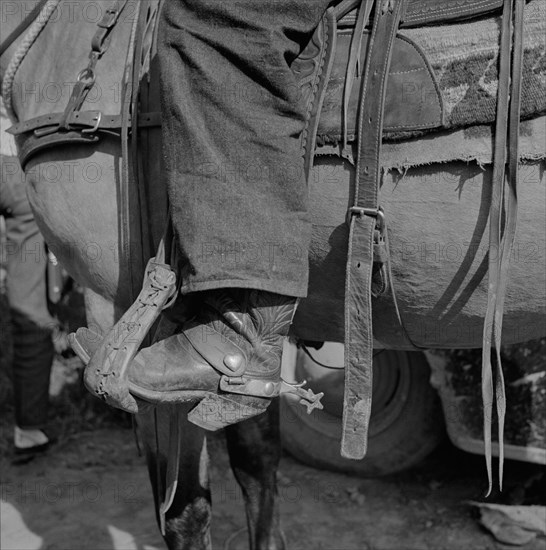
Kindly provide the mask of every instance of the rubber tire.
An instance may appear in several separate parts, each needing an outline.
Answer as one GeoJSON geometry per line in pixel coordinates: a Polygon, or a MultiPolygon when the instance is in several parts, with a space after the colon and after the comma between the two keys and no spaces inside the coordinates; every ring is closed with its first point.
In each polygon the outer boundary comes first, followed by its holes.
{"type": "MultiPolygon", "coordinates": [[[[340,457],[341,427],[341,417],[325,410],[314,410],[309,416],[296,397],[289,394],[281,394],[281,438],[284,449],[303,463],[318,468],[366,477],[377,477],[395,473],[409,468],[418,463],[434,450],[445,437],[445,427],[439,397],[429,382],[430,368],[424,355],[419,352],[393,351],[383,351],[374,362],[374,396],[376,383],[381,383],[382,369],[385,365],[393,372],[398,371],[398,381],[392,382],[392,398],[383,404],[383,410],[373,409],[369,432],[368,455],[362,460],[351,460],[340,457]]],[[[296,375],[305,375],[305,360],[303,352],[299,349],[295,365],[296,375]]],[[[342,372],[333,371],[335,375],[343,377],[342,372]]]]}

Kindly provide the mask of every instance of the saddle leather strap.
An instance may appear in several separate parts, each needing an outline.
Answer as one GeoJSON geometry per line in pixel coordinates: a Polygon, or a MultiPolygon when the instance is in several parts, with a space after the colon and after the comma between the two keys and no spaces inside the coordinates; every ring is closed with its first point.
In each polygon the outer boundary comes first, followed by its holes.
{"type": "Polygon", "coordinates": [[[363,0],[359,8],[355,26],[352,36],[348,59],[343,98],[343,114],[342,129],[343,133],[342,146],[342,156],[347,159],[351,158],[352,154],[348,149],[348,120],[349,102],[355,79],[355,73],[360,73],[360,57],[365,27],[370,18],[371,11],[373,7],[375,0],[363,0]]]}
{"type": "Polygon", "coordinates": [[[499,462],[499,485],[502,490],[503,466],[503,437],[506,399],[500,352],[504,303],[508,278],[510,256],[515,237],[517,217],[517,187],[519,156],[518,146],[523,48],[523,2],[519,0],[504,0],[501,39],[499,58],[499,83],[498,88],[491,203],[490,212],[488,299],[484,325],[482,359],[482,389],[485,455],[489,486],[487,496],[492,490],[491,439],[493,401],[496,402],[498,425],[499,462]],[[491,347],[493,343],[496,353],[496,379],[494,384],[491,360],[491,347]],[[509,148],[508,163],[508,186],[505,178],[507,143],[509,148]],[[504,233],[502,227],[505,193],[506,203],[504,233]]]}
{"type": "MultiPolygon", "coordinates": [[[[129,133],[131,118],[137,116],[137,112],[131,113],[133,102],[133,83],[135,47],[136,34],[141,10],[141,2],[136,4],[136,14],[131,31],[126,60],[122,89],[121,121],[122,125],[120,134],[121,142],[121,166],[119,183],[120,213],[120,237],[121,253],[130,266],[134,260],[131,239],[131,191],[135,187],[130,185],[134,178],[134,168],[129,153],[129,133]]],[[[141,265],[137,265],[130,271],[129,283],[131,300],[135,298],[139,285],[141,265]]]]}
{"type": "MultiPolygon", "coordinates": [[[[503,5],[503,0],[458,0],[454,2],[434,0],[407,0],[403,18],[400,22],[400,28],[413,28],[425,25],[437,25],[476,18],[496,11],[500,11],[503,5]]],[[[355,9],[361,4],[363,0],[342,0],[336,7],[336,13],[343,15],[338,18],[340,26],[354,26],[359,14],[355,14],[355,9]]]]}
{"type": "Polygon", "coordinates": [[[367,434],[371,412],[373,361],[372,296],[372,277],[374,266],[374,243],[377,250],[385,245],[381,233],[385,231],[383,215],[378,203],[380,176],[380,155],[386,87],[393,45],[406,2],[405,0],[382,0],[376,4],[373,25],[369,42],[361,97],[359,107],[358,136],[358,154],[356,170],[354,205],[349,211],[350,230],[345,293],[345,384],[341,455],[347,458],[362,459],[367,452],[367,434]]]}
{"type": "MultiPolygon", "coordinates": [[[[33,131],[33,135],[24,140],[20,146],[21,151],[19,157],[23,167],[30,158],[43,149],[68,143],[94,143],[99,139],[92,135],[99,130],[119,129],[123,143],[130,121],[130,111],[122,108],[122,115],[105,115],[99,111],[89,111],[81,112],[80,109],[85,101],[89,92],[95,84],[95,69],[98,62],[110,46],[113,31],[129,0],[115,0],[111,7],[106,10],[102,18],[97,24],[98,28],[92,39],[88,65],[77,74],[76,82],[64,112],[37,117],[16,125],[8,130],[12,134],[18,135],[33,131]]],[[[149,113],[148,117],[143,117],[142,124],[160,125],[160,113],[149,113]]],[[[128,56],[132,59],[134,41],[130,44],[128,56]]],[[[122,220],[122,237],[127,225],[122,220]]],[[[126,231],[126,237],[121,242],[129,242],[128,231],[126,231]]],[[[141,4],[137,3],[137,11],[141,4]]],[[[122,174],[127,171],[122,169],[122,174]]]]}
{"type": "MultiPolygon", "coordinates": [[[[132,137],[137,136],[138,140],[133,147],[133,162],[138,172],[140,209],[141,213],[141,226],[144,225],[143,232],[143,250],[146,248],[149,254],[155,247],[153,228],[153,218],[154,200],[151,194],[151,187],[147,184],[153,176],[155,158],[149,154],[142,154],[143,150],[148,152],[161,136],[156,130],[161,127],[161,113],[157,112],[157,125],[149,126],[144,123],[150,111],[157,109],[160,104],[158,63],[152,63],[152,59],[156,58],[157,48],[158,16],[161,11],[163,0],[153,0],[152,4],[148,9],[148,15],[143,32],[143,40],[136,54],[140,60],[139,65],[140,83],[138,101],[138,118],[137,125],[138,131],[132,130],[132,137]],[[147,220],[144,224],[142,220],[147,220]]],[[[173,240],[173,251],[176,247],[173,240]]],[[[171,259],[171,265],[175,265],[171,259]]],[[[175,256],[174,251],[171,257],[175,256]]]]}
{"type": "MultiPolygon", "coordinates": [[[[153,254],[153,245],[150,228],[150,219],[148,208],[145,185],[146,179],[143,168],[143,155],[139,153],[141,143],[139,132],[141,115],[145,114],[140,112],[142,98],[141,88],[147,88],[147,83],[142,81],[142,72],[150,72],[147,63],[152,46],[150,35],[156,19],[159,4],[159,0],[149,0],[146,6],[139,8],[137,21],[134,51],[132,62],[132,92],[130,110],[130,139],[129,143],[131,168],[132,188],[137,190],[136,197],[138,202],[139,222],[140,233],[137,239],[140,245],[140,255],[141,265],[139,271],[144,267],[146,260],[153,254]]],[[[158,112],[159,124],[161,124],[160,115],[158,112]]],[[[130,240],[135,241],[134,237],[130,240]]]]}

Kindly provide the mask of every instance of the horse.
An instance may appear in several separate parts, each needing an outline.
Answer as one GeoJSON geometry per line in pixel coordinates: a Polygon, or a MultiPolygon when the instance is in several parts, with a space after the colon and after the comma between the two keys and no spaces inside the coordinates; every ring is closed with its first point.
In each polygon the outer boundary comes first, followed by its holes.
{"type": "MultiPolygon", "coordinates": [[[[16,135],[27,178],[29,199],[47,243],[71,276],[85,287],[88,324],[98,336],[106,333],[130,306],[142,281],[145,263],[160,245],[167,208],[165,187],[161,175],[161,135],[154,115],[158,110],[155,20],[160,4],[154,1],[130,3],[113,17],[107,0],[74,3],[56,0],[40,3],[41,16],[2,55],[3,91],[15,122],[45,117],[33,135],[48,138],[48,128],[65,125],[65,139],[37,149],[16,135]],[[88,118],[61,120],[57,116],[81,88],[86,88],[85,101],[77,106],[88,118]],[[134,89],[140,91],[141,122],[133,124],[132,135],[138,135],[138,150],[127,132],[133,121],[123,114],[127,104],[135,101],[134,89]],[[116,22],[99,27],[100,60],[91,67],[89,49],[99,21],[116,22]],[[56,59],[68,52],[67,58],[52,66],[42,60],[56,59]],[[129,69],[137,59],[136,77],[129,69]],[[15,63],[6,61],[16,52],[15,63]]],[[[491,133],[483,126],[478,137],[484,149],[471,158],[439,158],[439,150],[462,149],[463,130],[453,128],[385,145],[382,156],[381,206],[387,221],[390,260],[387,269],[392,291],[373,300],[375,347],[412,350],[425,348],[480,347],[488,299],[486,234],[492,193],[491,133]]],[[[354,159],[341,136],[327,126],[338,127],[339,83],[331,76],[322,103],[322,118],[311,142],[316,156],[309,177],[314,234],[311,245],[309,294],[298,309],[291,332],[302,341],[344,341],[345,262],[349,229],[345,221],[355,185],[354,159]],[[345,155],[338,155],[339,143],[345,145],[345,155]]],[[[170,549],[209,549],[211,508],[205,432],[185,420],[191,405],[164,406],[141,410],[136,419],[146,452],[159,524],[170,549]]],[[[545,284],[544,255],[544,173],[540,154],[525,150],[530,162],[521,168],[523,184],[519,192],[520,215],[506,298],[502,336],[506,344],[542,336],[546,314],[543,297],[545,284]]],[[[251,549],[281,549],[287,547],[280,528],[275,476],[280,457],[278,403],[274,402],[265,414],[226,428],[230,461],[245,498],[251,549]]],[[[2,17],[2,36],[9,36],[23,19],[23,1],[10,3],[2,17]]],[[[531,150],[542,118],[525,126],[531,150]]],[[[345,1],[341,10],[327,15],[338,20],[358,4],[345,1]]],[[[351,32],[339,24],[339,43],[350,44],[351,32]]],[[[332,58],[333,72],[346,61],[332,58]]],[[[403,41],[408,42],[415,31],[408,28],[403,41]]]]}
{"type": "MultiPolygon", "coordinates": [[[[136,286],[142,277],[142,265],[147,259],[141,252],[143,240],[130,242],[131,254],[127,255],[122,241],[118,211],[121,207],[119,192],[122,152],[118,135],[110,135],[97,147],[67,145],[32,161],[25,167],[29,198],[39,227],[71,276],[85,287],[85,303],[88,326],[99,334],[107,332],[132,302],[130,279],[136,275],[136,286]]],[[[136,421],[147,460],[159,524],[168,548],[192,550],[210,548],[211,496],[208,472],[208,458],[205,431],[186,421],[188,406],[158,408],[140,413],[136,421]],[[169,497],[169,507],[159,510],[165,501],[169,475],[183,480],[169,497]],[[177,455],[173,456],[173,434],[180,447],[177,455]]],[[[279,427],[279,403],[275,401],[264,415],[227,428],[225,432],[231,466],[244,496],[247,514],[250,548],[285,548],[284,536],[280,528],[276,473],[281,454],[279,427]]],[[[47,68],[43,73],[34,72],[31,78],[40,89],[37,93],[38,104],[24,98],[20,106],[14,106],[21,120],[43,111],[37,106],[48,104],[56,111],[75,84],[73,69],[86,62],[88,48],[97,24],[110,4],[102,1],[79,3],[71,8],[64,4],[58,5],[23,62],[25,66],[38,53],[37,59],[63,51],[74,53],[69,64],[58,64],[61,74],[47,68]]],[[[107,52],[96,93],[96,107],[112,112],[120,108],[125,59],[135,15],[135,3],[125,14],[107,52]]],[[[147,178],[156,183],[147,190],[150,207],[149,225],[150,249],[157,246],[161,237],[166,207],[166,190],[160,178],[161,145],[159,127],[150,127],[142,138],[147,142],[146,164],[147,178]]],[[[9,6],[2,2],[2,38],[10,35],[27,16],[25,3],[17,1],[9,6]]],[[[20,35],[2,55],[0,73],[4,80],[8,63],[24,37],[20,35]]],[[[149,78],[152,85],[157,82],[155,58],[151,64],[149,78]]],[[[132,214],[130,221],[133,236],[139,225],[138,215],[132,214]]],[[[20,81],[26,92],[29,81],[26,76],[20,81]]],[[[133,187],[128,194],[135,199],[137,190],[133,187]]]]}

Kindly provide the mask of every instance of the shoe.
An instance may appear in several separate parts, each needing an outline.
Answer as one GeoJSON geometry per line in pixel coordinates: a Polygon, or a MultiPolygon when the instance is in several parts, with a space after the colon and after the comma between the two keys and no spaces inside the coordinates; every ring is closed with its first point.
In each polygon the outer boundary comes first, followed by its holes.
{"type": "Polygon", "coordinates": [[[15,425],[14,432],[14,457],[12,461],[13,464],[24,464],[29,462],[39,455],[43,454],[48,451],[51,446],[56,442],[56,438],[50,438],[46,433],[41,430],[24,430],[15,425]]]}
{"type": "Polygon", "coordinates": [[[188,416],[190,421],[208,430],[215,430],[264,412],[273,398],[279,395],[281,383],[281,360],[284,338],[288,334],[298,299],[263,291],[236,289],[223,289],[203,292],[199,313],[181,326],[180,332],[140,351],[133,360],[128,374],[129,388],[132,395],[154,404],[176,403],[201,400],[188,416]]]}

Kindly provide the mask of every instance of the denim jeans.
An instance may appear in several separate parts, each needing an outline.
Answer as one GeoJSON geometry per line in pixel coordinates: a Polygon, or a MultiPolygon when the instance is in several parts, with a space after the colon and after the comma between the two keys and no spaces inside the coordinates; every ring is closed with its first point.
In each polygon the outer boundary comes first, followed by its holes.
{"type": "MultiPolygon", "coordinates": [[[[24,180],[17,158],[1,155],[2,165],[0,187],[0,213],[6,218],[6,229],[7,287],[11,318],[11,327],[13,338],[13,378],[16,424],[22,428],[44,428],[47,422],[50,374],[54,353],[52,338],[52,330],[56,323],[48,311],[47,302],[46,274],[47,260],[44,241],[35,222],[27,199],[24,180]]],[[[3,326],[2,330],[11,328],[3,326]]]]}
{"type": "Polygon", "coordinates": [[[301,136],[305,121],[306,106],[291,65],[310,38],[331,0],[167,0],[164,5],[160,19],[158,54],[160,66],[165,167],[173,223],[185,264],[181,291],[190,292],[226,287],[252,288],[299,297],[306,296],[308,279],[308,251],[311,229],[308,214],[308,191],[303,166],[301,136]]]}

